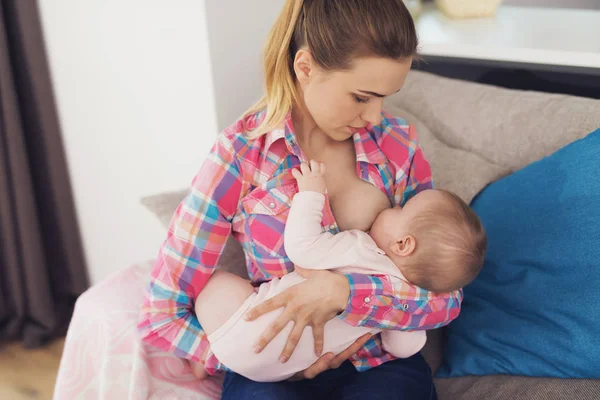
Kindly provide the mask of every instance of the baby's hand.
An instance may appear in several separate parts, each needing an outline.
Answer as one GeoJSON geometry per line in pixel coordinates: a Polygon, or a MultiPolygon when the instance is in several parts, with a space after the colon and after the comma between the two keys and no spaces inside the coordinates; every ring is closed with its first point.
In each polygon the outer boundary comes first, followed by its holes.
{"type": "Polygon", "coordinates": [[[292,170],[292,174],[297,181],[299,189],[299,191],[312,191],[324,194],[326,191],[326,183],[324,178],[325,170],[325,165],[322,163],[311,159],[310,164],[303,162],[300,167],[300,170],[296,169],[292,170]]]}

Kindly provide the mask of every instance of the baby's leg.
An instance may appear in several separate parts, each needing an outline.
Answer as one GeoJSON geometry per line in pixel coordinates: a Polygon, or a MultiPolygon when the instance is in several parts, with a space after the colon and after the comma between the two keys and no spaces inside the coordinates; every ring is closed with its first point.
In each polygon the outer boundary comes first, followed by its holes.
{"type": "Polygon", "coordinates": [[[381,334],[383,349],[398,358],[408,358],[421,351],[425,344],[427,339],[426,332],[422,330],[420,331],[403,331],[383,330],[381,334]]]}
{"type": "Polygon", "coordinates": [[[195,306],[196,315],[205,333],[209,335],[214,332],[224,324],[243,304],[250,295],[255,292],[253,287],[249,281],[231,273],[223,271],[215,271],[210,278],[205,286],[196,299],[195,306]]]}

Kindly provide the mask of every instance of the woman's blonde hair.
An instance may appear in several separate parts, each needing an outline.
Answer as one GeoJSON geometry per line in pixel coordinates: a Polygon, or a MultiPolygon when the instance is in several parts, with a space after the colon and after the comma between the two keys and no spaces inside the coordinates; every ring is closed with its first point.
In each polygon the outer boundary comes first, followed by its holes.
{"type": "Polygon", "coordinates": [[[298,50],[307,45],[317,66],[327,70],[343,70],[351,68],[353,58],[363,56],[377,56],[395,59],[402,59],[416,55],[418,42],[414,23],[402,0],[286,0],[284,7],[269,34],[264,47],[265,95],[243,115],[247,116],[260,112],[265,112],[258,126],[249,133],[254,138],[274,129],[283,121],[293,105],[298,101],[293,63],[298,50]]]}

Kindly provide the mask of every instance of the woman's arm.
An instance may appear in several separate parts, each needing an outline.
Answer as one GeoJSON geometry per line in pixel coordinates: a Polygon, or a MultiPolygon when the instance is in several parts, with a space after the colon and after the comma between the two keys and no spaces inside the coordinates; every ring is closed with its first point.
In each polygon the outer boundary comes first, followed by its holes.
{"type": "Polygon", "coordinates": [[[190,193],[177,209],[171,222],[167,237],[161,248],[155,265],[151,273],[151,278],[145,298],[138,326],[143,341],[181,357],[196,361],[205,359],[208,348],[208,342],[202,328],[193,312],[193,304],[196,297],[203,288],[211,275],[218,260],[231,229],[231,222],[239,203],[242,184],[241,173],[231,143],[224,135],[220,135],[209,156],[193,181],[190,193]]]}
{"type": "MultiPolygon", "coordinates": [[[[350,294],[346,308],[339,318],[354,326],[366,326],[381,329],[408,330],[425,330],[434,329],[448,324],[458,316],[462,300],[462,291],[447,293],[433,293],[403,281],[392,283],[387,277],[356,274],[346,274],[350,290],[350,294]]],[[[386,134],[379,145],[386,156],[396,168],[394,202],[398,205],[402,205],[419,192],[433,187],[430,166],[417,142],[417,136],[414,127],[405,125],[403,121],[396,119],[388,119],[386,134]],[[407,154],[409,163],[404,169],[407,154]]]]}
{"type": "Polygon", "coordinates": [[[447,325],[459,315],[462,299],[462,290],[450,293],[433,293],[403,281],[392,283],[386,276],[370,276],[359,274],[347,274],[346,276],[349,282],[350,294],[346,308],[339,317],[349,324],[355,326],[365,326],[380,329],[409,330],[431,330],[447,325]]]}

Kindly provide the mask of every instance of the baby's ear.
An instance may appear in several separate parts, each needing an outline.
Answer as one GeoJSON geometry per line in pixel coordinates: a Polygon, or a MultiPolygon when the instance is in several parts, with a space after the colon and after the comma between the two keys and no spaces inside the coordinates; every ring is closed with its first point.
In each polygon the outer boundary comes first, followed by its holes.
{"type": "Polygon", "coordinates": [[[406,257],[412,255],[416,249],[416,240],[414,236],[410,235],[406,235],[392,243],[390,250],[394,255],[402,257],[406,257]]]}

